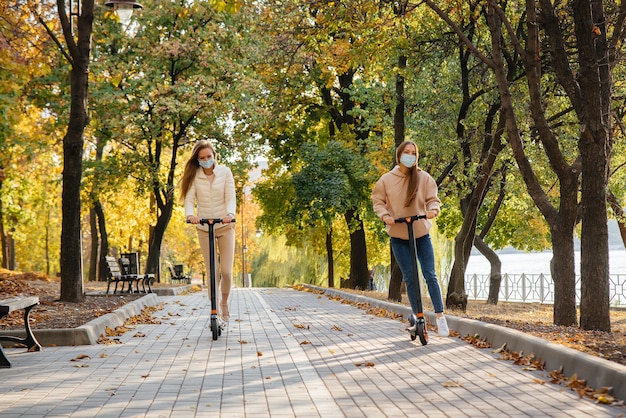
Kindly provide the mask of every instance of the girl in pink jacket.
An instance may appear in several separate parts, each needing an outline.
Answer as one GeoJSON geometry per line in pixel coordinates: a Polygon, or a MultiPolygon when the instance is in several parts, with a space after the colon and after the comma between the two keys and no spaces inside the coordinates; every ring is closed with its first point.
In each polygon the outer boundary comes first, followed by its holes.
{"type": "Polygon", "coordinates": [[[437,318],[438,335],[447,337],[449,333],[446,319],[443,313],[443,300],[435,269],[434,252],[429,232],[432,225],[430,220],[436,217],[440,211],[440,201],[437,195],[438,189],[437,184],[431,176],[417,166],[418,150],[416,144],[411,141],[405,141],[396,148],[396,159],[399,163],[390,171],[382,175],[374,187],[372,197],[374,211],[385,224],[390,237],[392,251],[401,270],[407,293],[413,312],[417,315],[417,302],[415,290],[414,275],[412,266],[407,227],[405,223],[396,223],[395,219],[425,214],[427,218],[413,223],[414,233],[419,262],[437,318]]]}
{"type": "MultiPolygon", "coordinates": [[[[206,140],[200,140],[194,146],[191,157],[186,163],[181,184],[181,197],[184,201],[186,217],[189,222],[196,225],[198,236],[206,268],[208,278],[210,274],[210,254],[208,232],[208,226],[199,224],[201,218],[209,219],[222,218],[222,224],[216,224],[214,229],[218,252],[216,293],[218,297],[221,317],[225,322],[229,320],[228,300],[232,284],[232,271],[234,259],[235,241],[235,232],[233,220],[236,209],[236,200],[234,180],[231,170],[227,166],[217,164],[215,151],[212,145],[206,140]],[[194,209],[198,211],[194,216],[194,209]]],[[[209,295],[212,293],[209,287],[209,295]]]]}

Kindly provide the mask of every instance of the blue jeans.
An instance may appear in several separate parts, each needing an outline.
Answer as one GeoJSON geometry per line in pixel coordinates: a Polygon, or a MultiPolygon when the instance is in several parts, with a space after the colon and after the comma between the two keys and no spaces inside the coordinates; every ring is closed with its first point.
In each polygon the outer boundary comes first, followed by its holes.
{"type": "MultiPolygon", "coordinates": [[[[423,275],[426,282],[435,313],[443,312],[443,304],[441,292],[436,273],[433,247],[429,233],[415,240],[419,263],[423,275]]],[[[412,256],[410,248],[409,241],[398,238],[391,237],[391,247],[399,267],[400,267],[405,284],[408,298],[414,313],[418,312],[418,301],[415,292],[415,283],[414,278],[418,274],[414,274],[411,259],[412,256]]]]}

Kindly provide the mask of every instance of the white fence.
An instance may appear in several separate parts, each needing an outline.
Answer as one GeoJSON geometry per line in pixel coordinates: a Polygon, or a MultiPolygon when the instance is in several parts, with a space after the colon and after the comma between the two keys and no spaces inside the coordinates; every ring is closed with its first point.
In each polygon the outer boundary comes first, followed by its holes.
{"type": "MultiPolygon", "coordinates": [[[[499,301],[514,302],[537,302],[549,304],[554,304],[554,285],[550,274],[502,274],[499,296],[499,301]]],[[[487,300],[489,292],[489,274],[468,274],[465,278],[465,289],[467,293],[468,299],[481,300],[487,300]]],[[[626,308],[626,274],[614,274],[609,276],[610,307],[626,308]]],[[[580,301],[580,277],[576,278],[576,297],[577,305],[580,301]]]]}

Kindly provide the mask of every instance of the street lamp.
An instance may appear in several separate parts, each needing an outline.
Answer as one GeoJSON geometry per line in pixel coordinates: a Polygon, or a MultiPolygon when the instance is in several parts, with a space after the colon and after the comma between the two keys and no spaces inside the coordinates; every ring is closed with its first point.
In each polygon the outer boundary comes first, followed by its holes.
{"type": "Polygon", "coordinates": [[[106,6],[111,8],[117,13],[121,23],[126,27],[129,23],[134,9],[141,9],[144,7],[142,5],[133,0],[110,0],[104,3],[106,6]]]}
{"type": "Polygon", "coordinates": [[[244,182],[243,191],[243,196],[241,204],[241,251],[242,265],[241,269],[242,277],[242,286],[247,288],[246,271],[246,253],[247,249],[245,233],[245,212],[244,208],[245,208],[246,187],[244,182]]]}

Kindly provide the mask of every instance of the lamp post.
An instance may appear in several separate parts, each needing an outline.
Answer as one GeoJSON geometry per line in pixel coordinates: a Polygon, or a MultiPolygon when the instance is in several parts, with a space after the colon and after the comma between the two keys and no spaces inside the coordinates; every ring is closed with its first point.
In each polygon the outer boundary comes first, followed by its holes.
{"type": "Polygon", "coordinates": [[[244,182],[242,197],[241,210],[241,247],[242,255],[241,253],[242,261],[242,269],[241,267],[242,275],[242,287],[247,287],[246,278],[246,254],[247,248],[245,236],[245,205],[246,187],[244,182]]]}

